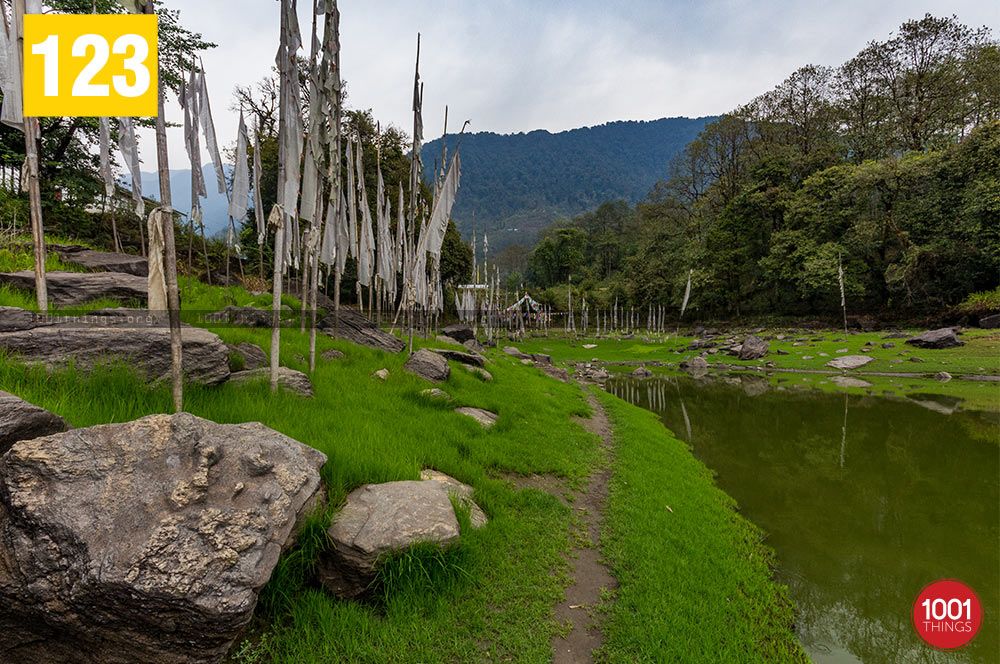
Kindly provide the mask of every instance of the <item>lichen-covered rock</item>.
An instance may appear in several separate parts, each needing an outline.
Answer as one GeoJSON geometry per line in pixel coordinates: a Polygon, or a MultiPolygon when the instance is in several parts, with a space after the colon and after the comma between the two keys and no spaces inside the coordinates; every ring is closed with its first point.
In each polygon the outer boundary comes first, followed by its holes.
{"type": "Polygon", "coordinates": [[[0,461],[0,662],[99,664],[180,664],[220,662],[253,613],[260,588],[268,581],[282,551],[293,543],[297,524],[321,497],[319,470],[326,456],[258,423],[224,426],[183,413],[151,416],[127,423],[97,426],[16,443],[0,461]]]}
{"type": "Polygon", "coordinates": [[[446,380],[450,374],[450,369],[447,360],[441,355],[426,349],[420,349],[411,356],[404,365],[404,369],[409,372],[422,378],[433,381],[438,382],[446,380]]]}
{"type": "MultiPolygon", "coordinates": [[[[299,371],[281,366],[278,370],[278,384],[283,387],[301,396],[311,398],[314,394],[312,383],[307,375],[299,371]]],[[[233,373],[230,378],[230,382],[269,381],[271,373],[269,366],[255,369],[233,373]]]]}
{"type": "Polygon", "coordinates": [[[383,382],[387,380],[389,376],[389,371],[385,367],[374,372],[371,376],[375,379],[383,382]]]}
{"type": "Polygon", "coordinates": [[[358,597],[368,590],[376,576],[379,559],[387,554],[402,551],[417,543],[430,542],[444,547],[458,541],[460,534],[459,525],[448,492],[438,482],[400,481],[365,485],[349,494],[343,507],[335,517],[328,531],[331,547],[318,562],[317,575],[322,585],[338,596],[348,598],[358,597]]]}
{"type": "Polygon", "coordinates": [[[0,456],[4,453],[17,441],[31,439],[64,431],[68,427],[62,418],[50,412],[32,404],[4,391],[0,391],[0,456]]]}
{"type": "Polygon", "coordinates": [[[928,331],[913,337],[906,340],[906,344],[922,348],[933,349],[944,349],[964,345],[964,343],[958,339],[955,329],[951,328],[942,328],[932,331],[928,331]]]}

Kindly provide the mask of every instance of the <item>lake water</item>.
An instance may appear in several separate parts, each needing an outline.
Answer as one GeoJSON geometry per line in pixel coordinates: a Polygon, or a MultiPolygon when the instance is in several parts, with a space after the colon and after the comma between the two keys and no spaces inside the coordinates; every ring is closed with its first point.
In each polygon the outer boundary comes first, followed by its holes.
{"type": "Polygon", "coordinates": [[[717,473],[717,483],[739,503],[742,513],[767,532],[767,542],[778,554],[777,578],[788,586],[796,606],[798,635],[813,661],[823,664],[901,662],[999,662],[1000,653],[1000,418],[995,414],[954,411],[954,404],[921,397],[922,405],[911,400],[774,389],[761,379],[696,380],[689,378],[622,379],[611,379],[607,391],[657,413],[677,436],[689,442],[698,458],[717,473]],[[911,624],[912,603],[924,585],[941,578],[956,578],[972,586],[984,606],[984,621],[976,639],[960,651],[935,651],[920,641],[911,624]]]}

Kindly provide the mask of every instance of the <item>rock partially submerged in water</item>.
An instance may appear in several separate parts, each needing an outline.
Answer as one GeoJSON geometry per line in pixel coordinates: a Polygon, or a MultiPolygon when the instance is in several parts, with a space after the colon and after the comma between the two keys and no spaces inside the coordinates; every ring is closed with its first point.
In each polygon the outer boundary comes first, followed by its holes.
{"type": "Polygon", "coordinates": [[[827,362],[826,365],[834,368],[846,370],[851,370],[863,367],[876,359],[869,356],[859,355],[846,355],[827,362]]]}
{"type": "Polygon", "coordinates": [[[225,426],[183,413],[151,416],[127,423],[98,426],[16,443],[0,461],[0,661],[89,664],[180,664],[220,662],[252,616],[260,589],[268,581],[282,551],[293,543],[298,523],[322,496],[319,472],[326,456],[258,423],[225,426]]]}
{"type": "Polygon", "coordinates": [[[631,372],[631,376],[638,378],[648,378],[653,376],[653,372],[648,369],[644,366],[640,366],[631,372]]]}
{"type": "Polygon", "coordinates": [[[66,422],[60,417],[48,411],[4,391],[0,391],[0,455],[4,454],[16,441],[27,440],[60,432],[67,430],[66,422]]]}
{"type": "Polygon", "coordinates": [[[751,335],[745,339],[738,352],[739,359],[744,360],[752,360],[759,359],[765,356],[769,349],[769,343],[757,336],[751,335]]]}
{"type": "Polygon", "coordinates": [[[400,481],[364,485],[349,494],[343,507],[334,518],[327,533],[332,546],[319,561],[317,572],[320,583],[337,596],[347,598],[359,597],[367,591],[376,577],[379,560],[386,555],[403,551],[418,543],[429,543],[445,547],[458,541],[460,536],[459,525],[448,493],[443,484],[435,481],[400,481]]]}
{"type": "Polygon", "coordinates": [[[958,338],[954,328],[942,328],[932,331],[928,331],[913,337],[906,340],[906,344],[921,348],[934,349],[943,349],[965,345],[958,338]]]}
{"type": "Polygon", "coordinates": [[[847,376],[835,376],[830,378],[830,382],[840,387],[847,388],[869,388],[873,386],[870,382],[860,379],[847,376]]]}

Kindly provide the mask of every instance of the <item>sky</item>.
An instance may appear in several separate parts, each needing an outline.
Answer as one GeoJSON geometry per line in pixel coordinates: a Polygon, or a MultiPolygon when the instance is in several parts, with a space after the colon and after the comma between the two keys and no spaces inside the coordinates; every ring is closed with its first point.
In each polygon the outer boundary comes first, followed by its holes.
{"type": "MultiPolygon", "coordinates": [[[[452,131],[470,119],[470,130],[514,133],[542,129],[556,131],[620,120],[650,120],[664,117],[720,115],[774,86],[802,64],[839,65],[873,39],[885,39],[903,21],[929,14],[954,15],[969,26],[987,25],[1000,36],[1000,3],[989,0],[840,0],[836,2],[711,0],[684,2],[673,0],[408,0],[341,0],[342,66],[351,108],[371,108],[379,121],[409,130],[412,126],[411,105],[416,32],[422,33],[421,74],[425,86],[424,109],[425,136],[429,140],[440,134],[447,103],[452,131]]],[[[165,6],[180,10],[182,23],[220,46],[203,55],[220,144],[235,144],[238,117],[231,109],[233,88],[260,80],[273,64],[278,38],[278,3],[274,0],[165,0],[165,6]]],[[[169,129],[171,168],[188,168],[180,128],[169,129]]],[[[143,132],[144,170],[153,170],[153,132],[143,132]]],[[[298,1],[302,34],[308,35],[311,0],[298,1]]],[[[168,120],[181,121],[180,108],[171,100],[166,109],[168,120]]]]}

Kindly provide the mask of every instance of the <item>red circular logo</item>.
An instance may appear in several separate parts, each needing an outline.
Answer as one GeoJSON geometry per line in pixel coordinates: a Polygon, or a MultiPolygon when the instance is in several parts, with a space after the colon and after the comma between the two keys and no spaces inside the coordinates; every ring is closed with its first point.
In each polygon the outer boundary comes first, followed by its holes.
{"type": "Polygon", "coordinates": [[[979,599],[973,590],[963,583],[952,579],[944,579],[932,583],[924,588],[914,602],[912,616],[914,626],[917,632],[924,641],[935,648],[951,650],[962,647],[971,641],[979,631],[982,621],[982,608],[979,599]]]}

